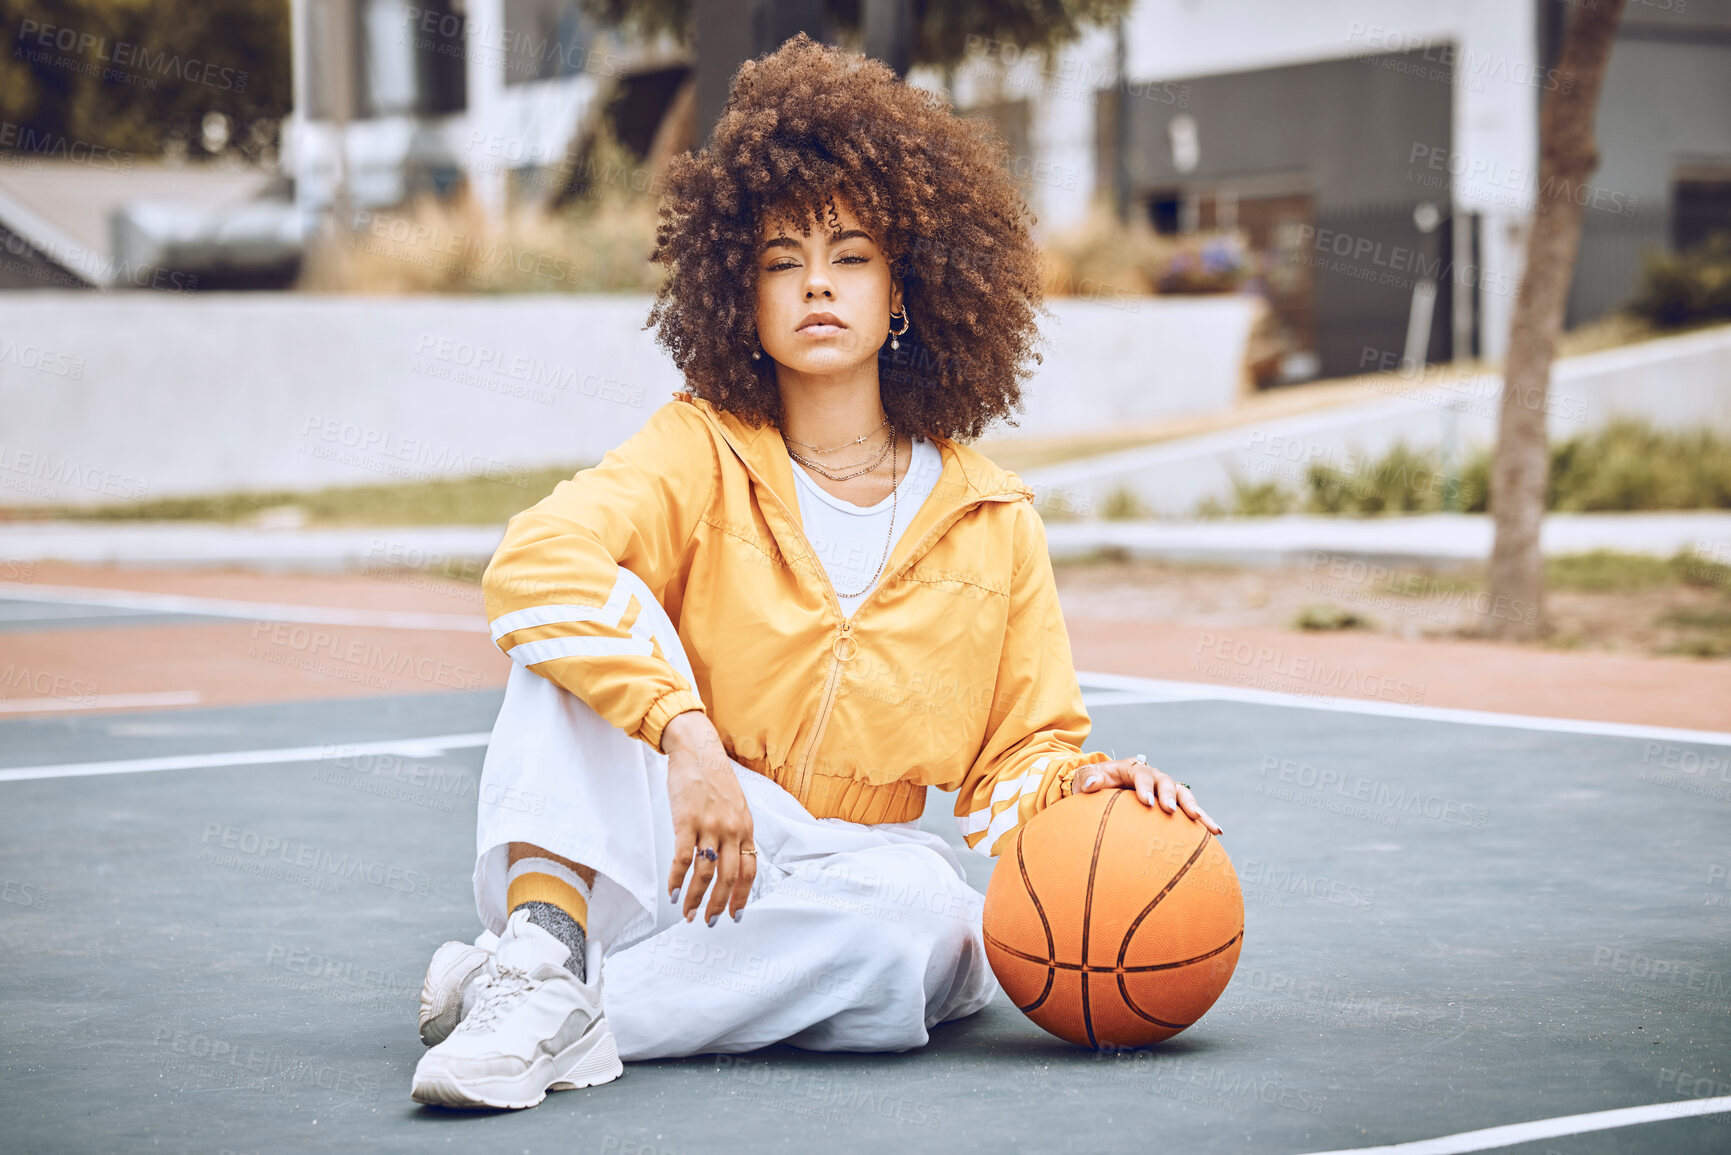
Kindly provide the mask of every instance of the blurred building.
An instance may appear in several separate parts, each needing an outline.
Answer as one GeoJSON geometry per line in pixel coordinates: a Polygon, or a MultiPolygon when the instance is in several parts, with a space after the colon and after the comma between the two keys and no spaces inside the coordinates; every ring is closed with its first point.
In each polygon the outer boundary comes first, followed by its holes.
{"type": "MultiPolygon", "coordinates": [[[[1537,188],[1539,106],[1545,92],[1571,82],[1556,67],[1569,0],[1347,0],[1300,6],[1276,0],[1139,0],[1119,41],[1096,31],[1049,63],[990,45],[957,77],[957,103],[992,114],[1009,138],[1046,229],[1078,220],[1097,199],[1118,199],[1166,233],[1236,227],[1244,231],[1268,272],[1264,288],[1285,333],[1287,380],[1388,368],[1415,350],[1429,360],[1503,354],[1537,188]]],[[[1681,247],[1731,223],[1731,0],[1631,0],[1612,55],[1597,118],[1600,167],[1577,195],[1588,211],[1566,324],[1592,320],[1625,299],[1636,284],[1643,247],[1681,247]]]]}
{"type": "Polygon", "coordinates": [[[619,89],[653,89],[665,106],[689,64],[673,44],[631,42],[586,20],[578,0],[293,0],[295,112],[285,127],[284,167],[294,174],[296,201],[310,212],[325,213],[342,194],[356,211],[398,205],[422,190],[445,195],[465,181],[488,209],[501,210],[514,192],[537,200],[557,193],[555,173],[594,125],[601,103],[618,100],[619,89]]]}

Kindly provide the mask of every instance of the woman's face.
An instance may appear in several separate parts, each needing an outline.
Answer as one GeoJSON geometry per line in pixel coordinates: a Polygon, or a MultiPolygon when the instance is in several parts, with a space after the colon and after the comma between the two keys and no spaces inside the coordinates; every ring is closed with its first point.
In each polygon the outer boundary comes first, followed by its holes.
{"type": "Polygon", "coordinates": [[[835,216],[826,215],[807,237],[791,219],[766,213],[758,252],[757,331],[763,350],[781,367],[801,373],[824,375],[847,371],[875,359],[890,329],[890,314],[901,308],[902,296],[876,239],[867,233],[843,197],[834,198],[835,216]],[[813,321],[813,314],[829,315],[813,321]]]}

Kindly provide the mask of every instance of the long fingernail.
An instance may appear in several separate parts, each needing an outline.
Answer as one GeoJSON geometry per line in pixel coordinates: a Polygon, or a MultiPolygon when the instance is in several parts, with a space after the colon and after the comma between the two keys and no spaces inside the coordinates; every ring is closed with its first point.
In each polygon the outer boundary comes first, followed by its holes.
{"type": "Polygon", "coordinates": [[[679,892],[682,888],[682,886],[675,886],[670,891],[670,903],[677,904],[679,892]]]}
{"type": "Polygon", "coordinates": [[[711,928],[714,927],[719,917],[719,912],[718,912],[709,916],[706,921],[706,925],[711,928]]]}
{"type": "Polygon", "coordinates": [[[743,912],[743,908],[732,912],[732,919],[737,923],[742,918],[743,912]]]}
{"type": "Polygon", "coordinates": [[[1082,785],[1083,790],[1092,788],[1100,779],[1100,776],[1096,774],[1090,774],[1084,778],[1082,785]]]}

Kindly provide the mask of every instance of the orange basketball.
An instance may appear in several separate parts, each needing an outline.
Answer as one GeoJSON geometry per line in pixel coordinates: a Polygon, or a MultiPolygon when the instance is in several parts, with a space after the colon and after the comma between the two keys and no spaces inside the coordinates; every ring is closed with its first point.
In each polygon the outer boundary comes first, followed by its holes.
{"type": "Polygon", "coordinates": [[[1111,788],[1061,799],[1021,826],[999,858],[987,889],[983,915],[984,940],[990,964],[1009,998],[1038,1026],[1074,1044],[1100,1049],[1146,1046],[1167,1039],[1194,1023],[1212,1006],[1231,979],[1243,940],[1243,896],[1228,855],[1204,826],[1182,814],[1144,805],[1131,789],[1111,788]]]}

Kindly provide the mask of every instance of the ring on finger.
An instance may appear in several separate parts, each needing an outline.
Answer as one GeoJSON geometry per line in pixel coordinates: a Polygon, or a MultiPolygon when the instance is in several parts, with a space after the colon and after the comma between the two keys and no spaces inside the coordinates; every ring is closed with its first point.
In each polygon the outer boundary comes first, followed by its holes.
{"type": "Polygon", "coordinates": [[[706,847],[701,847],[697,849],[697,854],[711,862],[715,862],[718,856],[717,852],[714,848],[706,847]]]}

